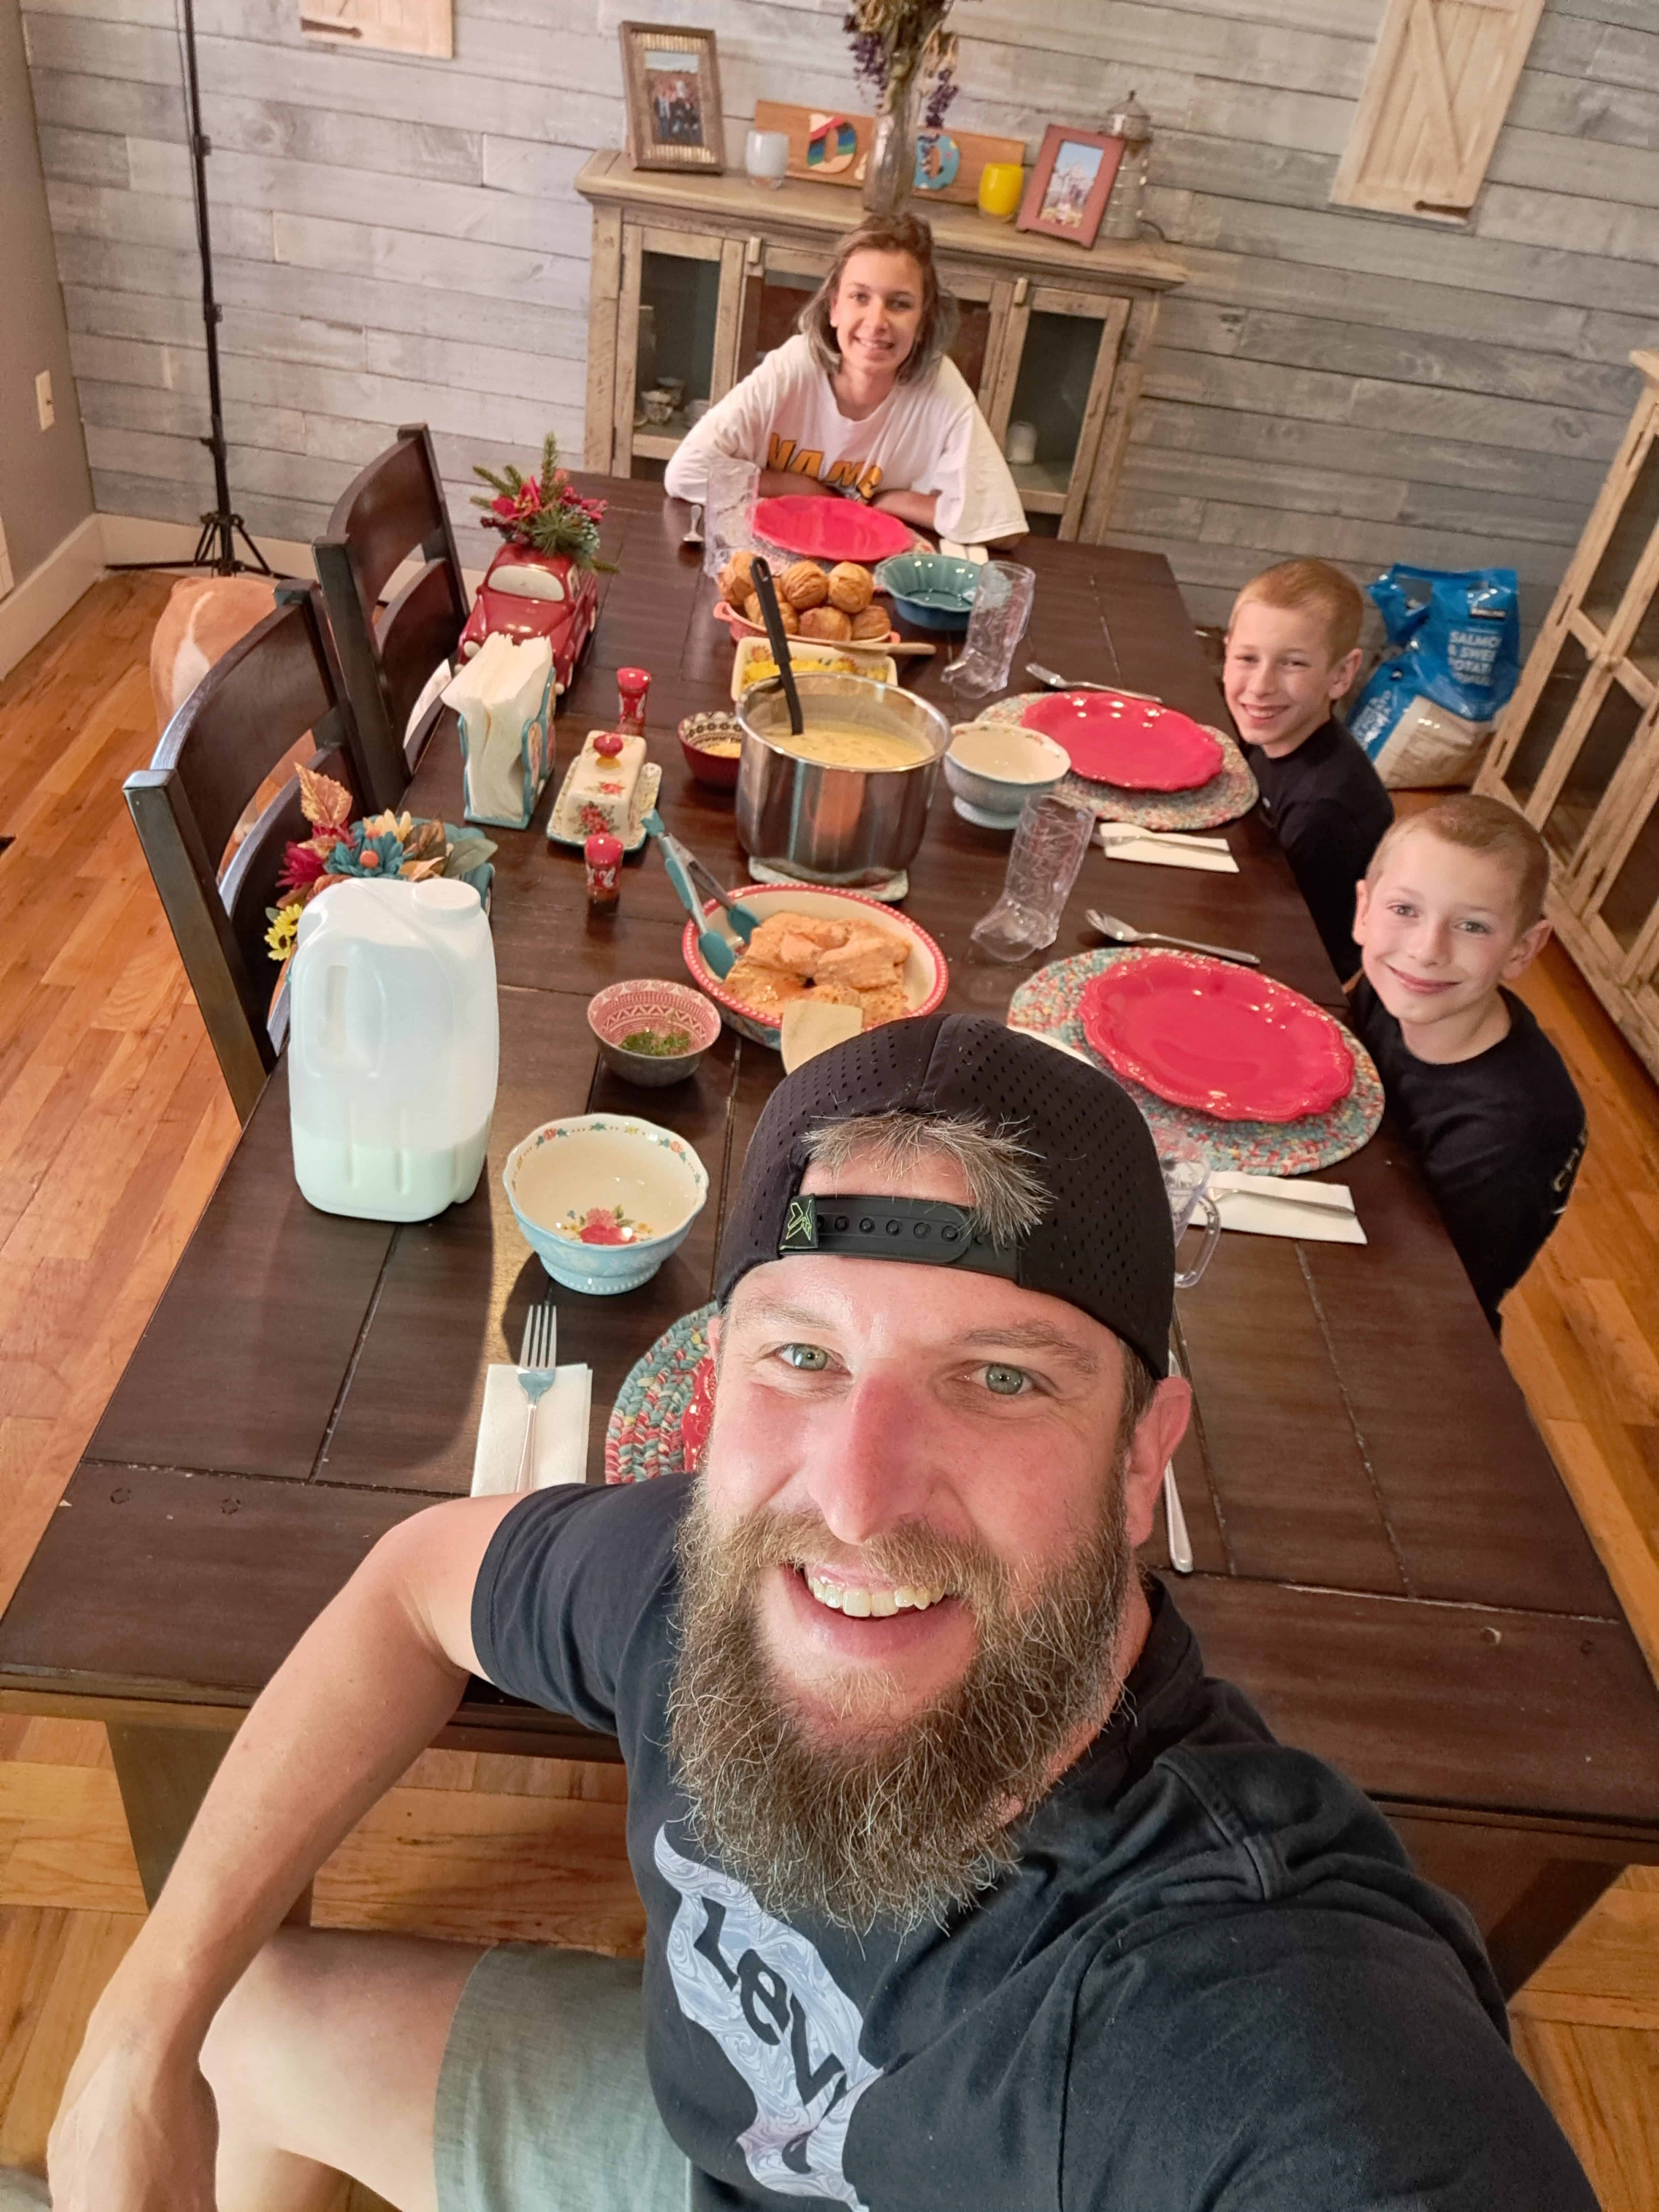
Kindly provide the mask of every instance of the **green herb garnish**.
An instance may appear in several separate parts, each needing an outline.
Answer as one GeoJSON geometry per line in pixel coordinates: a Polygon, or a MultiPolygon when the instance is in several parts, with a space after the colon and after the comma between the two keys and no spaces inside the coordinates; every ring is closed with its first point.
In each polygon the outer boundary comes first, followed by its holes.
{"type": "Polygon", "coordinates": [[[659,1030],[647,1028],[628,1034],[622,1041],[623,1049],[643,1055],[668,1057],[684,1054],[692,1048],[692,1040],[690,1031],[681,1028],[659,1030]]]}

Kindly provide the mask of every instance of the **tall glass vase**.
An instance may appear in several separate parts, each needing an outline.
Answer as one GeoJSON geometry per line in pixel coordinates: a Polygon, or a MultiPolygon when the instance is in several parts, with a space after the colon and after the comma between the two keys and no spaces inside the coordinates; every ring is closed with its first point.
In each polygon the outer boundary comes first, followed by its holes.
{"type": "Polygon", "coordinates": [[[914,75],[903,79],[890,79],[876,118],[861,189],[862,205],[872,217],[887,217],[896,214],[910,197],[915,182],[918,81],[914,75]]]}

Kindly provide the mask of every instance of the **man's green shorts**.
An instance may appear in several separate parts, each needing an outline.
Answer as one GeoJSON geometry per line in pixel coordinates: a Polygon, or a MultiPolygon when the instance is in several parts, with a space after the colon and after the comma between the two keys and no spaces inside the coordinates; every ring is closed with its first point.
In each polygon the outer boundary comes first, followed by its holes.
{"type": "Polygon", "coordinates": [[[641,1966],[578,1952],[509,1945],[486,1953],[470,1978],[452,2024],[441,2072],[434,2122],[439,2212],[688,2212],[690,2167],[662,2125],[648,2082],[643,2051],[641,1966]]]}

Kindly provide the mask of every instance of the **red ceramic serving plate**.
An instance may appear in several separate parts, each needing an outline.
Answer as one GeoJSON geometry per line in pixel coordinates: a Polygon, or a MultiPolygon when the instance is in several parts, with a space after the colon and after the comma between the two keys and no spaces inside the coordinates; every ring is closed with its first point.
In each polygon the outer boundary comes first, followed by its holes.
{"type": "Polygon", "coordinates": [[[1325,1111],[1346,1095],[1353,1084],[1353,1060],[1339,1024],[1309,1000],[1270,979],[1224,962],[1182,952],[1147,950],[1115,962],[1087,982],[1079,1012],[1087,1042],[1115,1072],[1169,1101],[1221,1119],[1286,1122],[1325,1111]]]}
{"type": "Polygon", "coordinates": [[[1111,691],[1054,693],[1030,702],[1022,721],[1061,744],[1071,757],[1073,771],[1080,776],[1132,790],[1171,792],[1198,788],[1211,781],[1224,766],[1224,752],[1218,739],[1186,715],[1155,702],[1111,691]]]}
{"type": "Polygon", "coordinates": [[[752,519],[755,533],[766,541],[802,556],[833,562],[851,561],[871,566],[893,554],[909,550],[918,542],[909,526],[895,515],[844,499],[805,495],[785,495],[757,501],[752,519]]]}

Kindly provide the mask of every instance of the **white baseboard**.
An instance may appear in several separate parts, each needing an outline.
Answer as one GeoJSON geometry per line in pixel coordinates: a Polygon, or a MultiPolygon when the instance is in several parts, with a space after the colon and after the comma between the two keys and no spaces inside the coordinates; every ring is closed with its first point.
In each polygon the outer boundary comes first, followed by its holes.
{"type": "Polygon", "coordinates": [[[0,678],[9,673],[101,575],[105,560],[102,517],[94,514],[85,519],[35,568],[0,600],[0,678]]]}
{"type": "MultiPolygon", "coordinates": [[[[100,578],[106,566],[119,562],[185,562],[199,538],[199,526],[103,513],[88,517],[34,571],[0,600],[0,678],[8,673],[100,578]]],[[[259,550],[277,572],[310,581],[315,574],[311,545],[259,535],[259,550]]],[[[386,595],[390,598],[417,573],[413,562],[404,563],[386,585],[386,595]]],[[[483,572],[463,571],[469,590],[475,592],[483,572]]]]}

